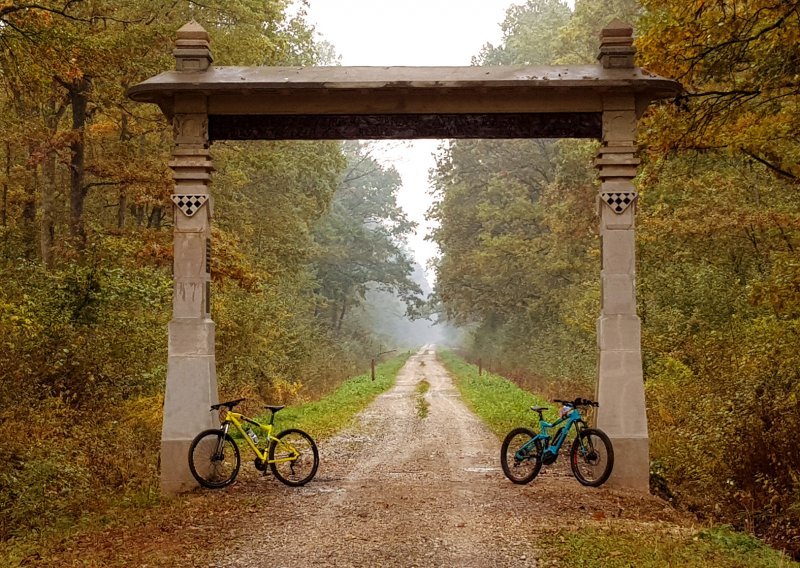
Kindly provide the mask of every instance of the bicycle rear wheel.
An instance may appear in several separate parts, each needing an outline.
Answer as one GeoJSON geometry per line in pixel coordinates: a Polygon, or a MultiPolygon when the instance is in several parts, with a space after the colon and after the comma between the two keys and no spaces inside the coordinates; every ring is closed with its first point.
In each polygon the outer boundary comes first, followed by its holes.
{"type": "Polygon", "coordinates": [[[607,435],[599,429],[582,429],[573,443],[570,453],[570,463],[573,474],[580,483],[586,486],[597,487],[606,482],[612,471],[614,460],[614,454],[611,442],[607,435]]]}
{"type": "Polygon", "coordinates": [[[537,476],[542,466],[542,449],[540,441],[531,442],[537,434],[528,428],[518,428],[511,431],[505,438],[501,447],[501,465],[504,473],[509,480],[516,484],[527,484],[537,476]]]}
{"type": "Polygon", "coordinates": [[[239,449],[231,436],[218,429],[212,429],[204,431],[197,435],[190,445],[189,454],[189,467],[192,474],[201,486],[214,489],[222,488],[231,484],[237,477],[240,466],[240,454],[239,449]]]}
{"type": "Polygon", "coordinates": [[[288,429],[278,434],[270,443],[268,458],[272,472],[278,480],[290,486],[301,486],[309,482],[315,476],[319,462],[319,454],[315,443],[311,436],[299,429],[288,429]]]}

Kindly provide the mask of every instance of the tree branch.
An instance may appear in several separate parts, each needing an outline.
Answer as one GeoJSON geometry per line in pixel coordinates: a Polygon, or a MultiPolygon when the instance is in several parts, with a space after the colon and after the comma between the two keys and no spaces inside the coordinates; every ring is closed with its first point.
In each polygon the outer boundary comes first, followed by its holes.
{"type": "Polygon", "coordinates": [[[786,171],[762,158],[747,150],[742,148],[741,151],[746,155],[770,169],[780,175],[793,180],[797,180],[799,178],[790,172],[786,171]]]}
{"type": "Polygon", "coordinates": [[[102,182],[94,182],[88,183],[83,186],[84,193],[88,192],[88,190],[94,187],[105,186],[115,186],[124,184],[126,182],[120,181],[104,181],[102,182]]]}

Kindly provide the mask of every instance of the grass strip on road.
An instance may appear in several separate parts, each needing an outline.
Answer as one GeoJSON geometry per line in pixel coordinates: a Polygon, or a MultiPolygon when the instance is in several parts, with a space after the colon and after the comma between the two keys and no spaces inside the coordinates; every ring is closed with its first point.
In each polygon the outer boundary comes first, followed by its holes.
{"type": "Polygon", "coordinates": [[[536,424],[537,415],[529,410],[531,406],[546,406],[552,408],[551,414],[545,413],[546,419],[555,419],[555,405],[538,396],[524,390],[505,378],[488,372],[478,375],[478,368],[474,365],[467,363],[450,351],[440,350],[436,355],[451,375],[466,405],[487,424],[492,431],[501,439],[512,429],[521,426],[532,426],[536,424]]]}
{"type": "MultiPolygon", "coordinates": [[[[295,406],[290,406],[280,411],[275,421],[279,432],[288,428],[299,428],[309,433],[317,440],[329,437],[350,424],[356,414],[365,408],[380,394],[386,391],[394,384],[397,374],[410,356],[410,352],[399,355],[376,366],[374,382],[369,372],[349,379],[329,395],[317,401],[295,406]]],[[[268,421],[268,414],[260,416],[259,420],[268,421]]]]}
{"type": "Polygon", "coordinates": [[[427,417],[429,413],[429,404],[425,397],[425,395],[430,388],[430,383],[424,379],[417,383],[416,389],[417,393],[416,407],[418,416],[423,419],[427,417]]]}

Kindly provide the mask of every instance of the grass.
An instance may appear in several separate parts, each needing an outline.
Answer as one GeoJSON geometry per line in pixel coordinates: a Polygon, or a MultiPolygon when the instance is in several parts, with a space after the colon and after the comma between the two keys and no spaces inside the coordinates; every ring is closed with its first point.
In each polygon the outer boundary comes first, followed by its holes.
{"type": "MultiPolygon", "coordinates": [[[[317,440],[329,437],[350,424],[356,414],[362,410],[380,394],[388,389],[394,384],[397,373],[409,357],[410,352],[395,357],[376,366],[375,374],[376,378],[373,382],[369,372],[349,379],[331,394],[317,401],[297,406],[288,407],[280,411],[275,420],[278,432],[288,428],[299,428],[309,433],[317,440]]],[[[268,420],[268,413],[259,417],[259,420],[268,420]]]]}
{"type": "Polygon", "coordinates": [[[548,551],[548,556],[557,560],[557,565],[581,568],[663,568],[670,567],[693,568],[787,568],[800,566],[782,553],[771,548],[752,536],[736,532],[725,526],[719,526],[690,534],[679,534],[651,529],[634,532],[621,532],[618,526],[608,526],[604,528],[585,527],[576,532],[566,530],[545,538],[541,543],[548,551]]]}
{"type": "Polygon", "coordinates": [[[502,438],[515,427],[535,425],[538,416],[528,409],[533,405],[553,407],[553,414],[544,413],[546,418],[555,419],[555,406],[544,399],[520,388],[510,381],[498,375],[485,372],[479,376],[477,366],[466,363],[450,351],[437,351],[437,356],[450,373],[463,399],[469,408],[482,419],[497,436],[502,438]]]}
{"type": "Polygon", "coordinates": [[[427,417],[429,412],[429,404],[424,395],[427,393],[430,388],[430,383],[424,379],[417,383],[416,390],[418,394],[416,402],[417,414],[419,417],[423,419],[427,417]]]}

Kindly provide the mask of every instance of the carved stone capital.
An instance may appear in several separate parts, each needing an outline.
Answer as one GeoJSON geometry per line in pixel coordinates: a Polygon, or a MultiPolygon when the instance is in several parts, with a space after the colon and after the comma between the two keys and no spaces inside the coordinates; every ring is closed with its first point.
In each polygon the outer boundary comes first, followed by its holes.
{"type": "Polygon", "coordinates": [[[601,146],[594,164],[598,172],[598,176],[603,182],[603,192],[610,192],[617,193],[634,191],[633,186],[615,187],[609,186],[606,182],[616,178],[625,181],[629,181],[636,177],[640,161],[635,154],[637,147],[631,143],[616,145],[605,145],[601,146]]]}
{"type": "Polygon", "coordinates": [[[603,112],[602,125],[603,130],[602,135],[602,139],[606,146],[613,147],[624,147],[634,145],[636,136],[637,126],[637,119],[635,110],[607,110],[603,112]]]}
{"type": "Polygon", "coordinates": [[[204,147],[208,147],[208,118],[207,114],[176,114],[173,118],[173,130],[174,140],[176,144],[200,145],[204,147]]]}

